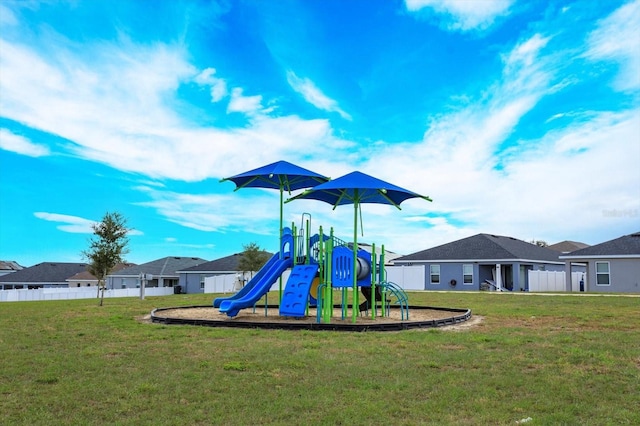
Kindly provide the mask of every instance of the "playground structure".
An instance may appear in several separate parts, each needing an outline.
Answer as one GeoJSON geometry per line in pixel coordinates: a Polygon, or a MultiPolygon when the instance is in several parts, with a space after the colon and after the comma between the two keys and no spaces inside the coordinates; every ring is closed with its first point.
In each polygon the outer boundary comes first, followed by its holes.
{"type": "Polygon", "coordinates": [[[412,306],[417,320],[409,321],[409,308],[407,295],[402,288],[386,280],[383,244],[379,256],[373,244],[370,253],[361,249],[357,242],[358,228],[357,218],[363,204],[378,204],[391,205],[399,209],[403,201],[413,198],[431,199],[360,172],[353,172],[333,180],[283,160],[221,180],[236,183],[236,190],[243,188],[265,188],[278,189],[280,193],[279,249],[242,289],[230,297],[220,297],[213,300],[213,309],[208,305],[206,311],[220,309],[213,319],[208,313],[198,312],[201,307],[159,308],[152,311],[151,320],[157,323],[208,326],[349,331],[388,331],[451,325],[468,320],[471,316],[470,309],[412,306]],[[321,226],[316,234],[310,235],[310,214],[304,213],[299,230],[292,223],[290,228],[283,228],[283,204],[297,199],[313,199],[330,204],[334,209],[340,205],[353,205],[354,216],[353,243],[347,243],[334,236],[332,228],[327,236],[321,226]],[[279,280],[278,305],[268,305],[268,292],[279,280]],[[257,304],[264,297],[264,321],[257,321],[255,317],[257,304]],[[284,202],[283,192],[310,188],[284,202]],[[283,275],[287,270],[291,272],[283,290],[283,275]],[[271,320],[275,308],[280,310],[278,320],[271,320]],[[351,324],[344,321],[351,306],[351,324]],[[360,291],[366,299],[362,304],[358,301],[360,291]],[[239,312],[252,307],[254,313],[239,312]],[[311,314],[311,308],[315,309],[315,320],[311,314]],[[375,320],[379,310],[381,320],[375,320]],[[246,318],[254,314],[254,321],[246,318]],[[392,305],[399,307],[392,311],[392,305]]]}
{"type": "Polygon", "coordinates": [[[353,323],[361,312],[370,314],[373,320],[379,315],[383,317],[388,316],[392,304],[397,305],[401,312],[402,320],[409,320],[409,308],[407,296],[403,289],[391,282],[387,282],[384,266],[384,245],[381,246],[381,254],[376,253],[375,243],[370,253],[358,247],[355,259],[353,246],[334,236],[332,228],[327,236],[320,227],[318,233],[310,236],[310,216],[305,212],[300,229],[296,229],[294,224],[282,230],[279,249],[242,289],[230,297],[221,297],[214,299],[213,306],[229,317],[235,317],[242,309],[255,308],[257,302],[269,292],[271,288],[281,277],[286,270],[290,270],[290,275],[283,290],[281,283],[279,290],[279,314],[283,317],[301,318],[309,315],[309,307],[315,307],[317,323],[330,323],[333,316],[335,307],[339,307],[342,321],[346,317],[351,306],[353,323]],[[358,288],[362,292],[366,300],[359,304],[358,288]],[[349,288],[352,289],[351,304],[349,304],[349,288]]]}

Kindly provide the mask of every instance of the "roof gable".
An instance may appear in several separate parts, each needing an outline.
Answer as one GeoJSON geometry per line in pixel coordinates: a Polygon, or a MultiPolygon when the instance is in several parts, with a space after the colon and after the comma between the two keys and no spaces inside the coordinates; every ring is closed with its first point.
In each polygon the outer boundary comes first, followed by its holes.
{"type": "Polygon", "coordinates": [[[489,261],[511,259],[523,259],[550,262],[558,262],[558,252],[510,237],[487,234],[479,234],[442,245],[401,257],[395,260],[396,262],[411,261],[452,260],[469,261],[489,261]]]}
{"type": "Polygon", "coordinates": [[[86,271],[87,267],[86,263],[44,262],[0,277],[0,282],[7,283],[65,283],[68,278],[80,272],[86,271]]]}
{"type": "Polygon", "coordinates": [[[589,247],[571,252],[561,257],[574,257],[597,256],[640,256],[640,231],[632,234],[627,235],[589,247]]]}

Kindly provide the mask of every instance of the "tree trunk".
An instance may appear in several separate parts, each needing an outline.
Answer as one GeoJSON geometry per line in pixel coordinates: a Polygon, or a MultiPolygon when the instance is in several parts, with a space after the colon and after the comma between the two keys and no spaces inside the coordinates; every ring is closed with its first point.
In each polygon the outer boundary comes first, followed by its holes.
{"type": "Polygon", "coordinates": [[[101,294],[99,306],[103,306],[105,284],[104,280],[102,280],[98,280],[98,288],[99,294],[101,289],[101,294]],[[102,286],[101,284],[100,286],[101,282],[102,281],[102,286]]]}

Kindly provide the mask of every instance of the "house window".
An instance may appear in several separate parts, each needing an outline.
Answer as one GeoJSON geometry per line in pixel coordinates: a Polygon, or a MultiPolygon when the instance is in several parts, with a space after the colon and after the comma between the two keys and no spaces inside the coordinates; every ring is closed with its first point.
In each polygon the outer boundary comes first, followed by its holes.
{"type": "Polygon", "coordinates": [[[202,274],[200,276],[200,289],[203,290],[204,290],[205,286],[205,276],[206,275],[202,274]]]}
{"type": "Polygon", "coordinates": [[[610,267],[609,262],[596,262],[596,285],[610,285],[610,267]]]}
{"type": "Polygon", "coordinates": [[[463,267],[463,284],[466,285],[472,285],[473,283],[473,265],[469,264],[464,264],[463,267]]]}
{"type": "Polygon", "coordinates": [[[440,265],[430,265],[430,280],[431,284],[440,284],[440,265]]]}

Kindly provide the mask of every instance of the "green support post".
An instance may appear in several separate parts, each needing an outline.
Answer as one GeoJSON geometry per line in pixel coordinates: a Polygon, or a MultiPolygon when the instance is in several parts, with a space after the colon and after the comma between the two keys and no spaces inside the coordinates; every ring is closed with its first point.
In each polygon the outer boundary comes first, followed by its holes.
{"type": "MultiPolygon", "coordinates": [[[[381,282],[385,281],[384,272],[384,264],[385,252],[384,243],[381,247],[380,264],[382,265],[379,272],[380,276],[380,282],[381,282]]],[[[382,305],[381,313],[384,318],[386,315],[386,292],[382,292],[382,298],[381,307],[382,305]]]]}
{"type": "Polygon", "coordinates": [[[372,307],[372,319],[375,319],[377,307],[376,298],[376,258],[375,243],[372,243],[371,264],[372,262],[371,275],[371,295],[373,302],[371,303],[372,307]]]}
{"type": "Polygon", "coordinates": [[[310,249],[309,245],[310,237],[310,222],[307,218],[306,225],[306,230],[304,243],[305,245],[306,255],[306,259],[305,264],[309,265],[310,263],[310,249]]]}

